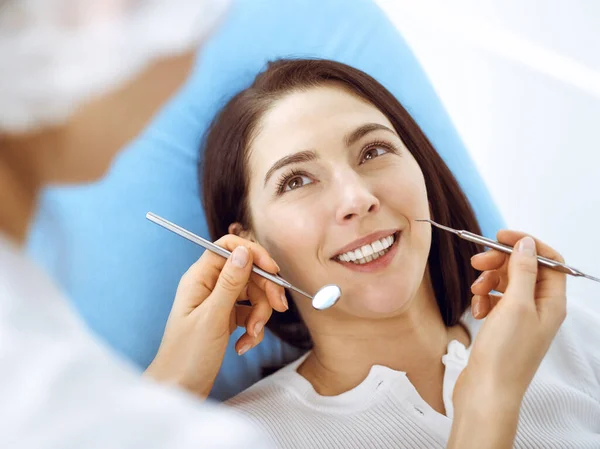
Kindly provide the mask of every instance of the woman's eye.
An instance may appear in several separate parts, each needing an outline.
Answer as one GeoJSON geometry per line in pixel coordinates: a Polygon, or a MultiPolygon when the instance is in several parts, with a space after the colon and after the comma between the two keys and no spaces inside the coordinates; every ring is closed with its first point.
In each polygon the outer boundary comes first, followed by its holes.
{"type": "Polygon", "coordinates": [[[373,147],[366,151],[363,156],[363,160],[360,162],[363,163],[369,161],[388,152],[385,148],[381,147],[373,147]]]}
{"type": "Polygon", "coordinates": [[[285,187],[285,191],[293,190],[311,183],[311,179],[308,176],[298,175],[292,178],[287,182],[285,187]]]}

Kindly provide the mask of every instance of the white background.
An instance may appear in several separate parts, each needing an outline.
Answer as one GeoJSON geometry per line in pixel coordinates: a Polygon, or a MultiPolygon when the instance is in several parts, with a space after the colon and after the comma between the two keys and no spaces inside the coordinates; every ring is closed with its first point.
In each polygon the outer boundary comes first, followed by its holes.
{"type": "MultiPolygon", "coordinates": [[[[436,0],[376,0],[397,26],[422,64],[470,152],[509,228],[527,231],[556,248],[572,266],[600,278],[600,2],[596,0],[456,0],[451,2],[436,0]]],[[[582,300],[600,312],[600,283],[568,276],[568,297],[572,300],[582,300]]]]}

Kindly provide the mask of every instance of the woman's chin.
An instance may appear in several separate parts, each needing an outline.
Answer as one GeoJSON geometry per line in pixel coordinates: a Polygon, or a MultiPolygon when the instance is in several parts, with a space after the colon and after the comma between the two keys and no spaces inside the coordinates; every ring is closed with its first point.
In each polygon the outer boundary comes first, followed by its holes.
{"type": "Polygon", "coordinates": [[[408,306],[410,302],[407,298],[403,299],[397,295],[392,295],[394,300],[390,300],[390,297],[382,298],[378,298],[372,297],[367,300],[362,299],[355,301],[347,301],[349,302],[343,305],[347,312],[354,316],[368,318],[387,318],[401,314],[408,306]]]}

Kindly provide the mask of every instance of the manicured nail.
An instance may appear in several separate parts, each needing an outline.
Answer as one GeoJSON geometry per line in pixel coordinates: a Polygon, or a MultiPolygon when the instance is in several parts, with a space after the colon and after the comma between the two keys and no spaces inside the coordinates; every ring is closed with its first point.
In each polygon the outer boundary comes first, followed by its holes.
{"type": "Polygon", "coordinates": [[[283,294],[282,292],[281,300],[284,305],[286,309],[286,310],[290,308],[289,307],[286,295],[285,296],[285,291],[283,294]]]}
{"type": "Polygon", "coordinates": [[[233,252],[232,259],[232,263],[236,266],[240,268],[245,267],[248,261],[249,257],[249,253],[247,248],[243,246],[237,246],[233,252]]]}
{"type": "Polygon", "coordinates": [[[481,259],[483,259],[490,254],[491,254],[491,250],[485,250],[487,251],[483,251],[476,254],[471,257],[471,261],[481,259]]]}
{"type": "Polygon", "coordinates": [[[247,344],[243,346],[239,349],[238,354],[240,356],[246,353],[251,347],[251,345],[247,344]]]}
{"type": "Polygon", "coordinates": [[[518,251],[524,254],[529,256],[533,256],[535,253],[535,243],[533,239],[531,237],[527,236],[520,240],[518,247],[518,251]]]}
{"type": "Polygon", "coordinates": [[[484,280],[485,278],[485,274],[481,274],[476,280],[473,284],[474,285],[478,284],[484,280]]]}
{"type": "Polygon", "coordinates": [[[264,326],[265,325],[261,322],[257,322],[254,328],[254,337],[258,337],[258,336],[262,330],[264,326]]]}

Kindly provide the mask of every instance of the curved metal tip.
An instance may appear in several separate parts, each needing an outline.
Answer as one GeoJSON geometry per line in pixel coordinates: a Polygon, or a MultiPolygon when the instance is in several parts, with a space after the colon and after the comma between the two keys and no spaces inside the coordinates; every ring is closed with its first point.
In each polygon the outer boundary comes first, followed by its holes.
{"type": "Polygon", "coordinates": [[[459,234],[459,231],[456,230],[451,228],[437,223],[432,220],[428,219],[416,219],[413,221],[422,222],[427,222],[434,226],[438,228],[455,234],[459,234]]]}

